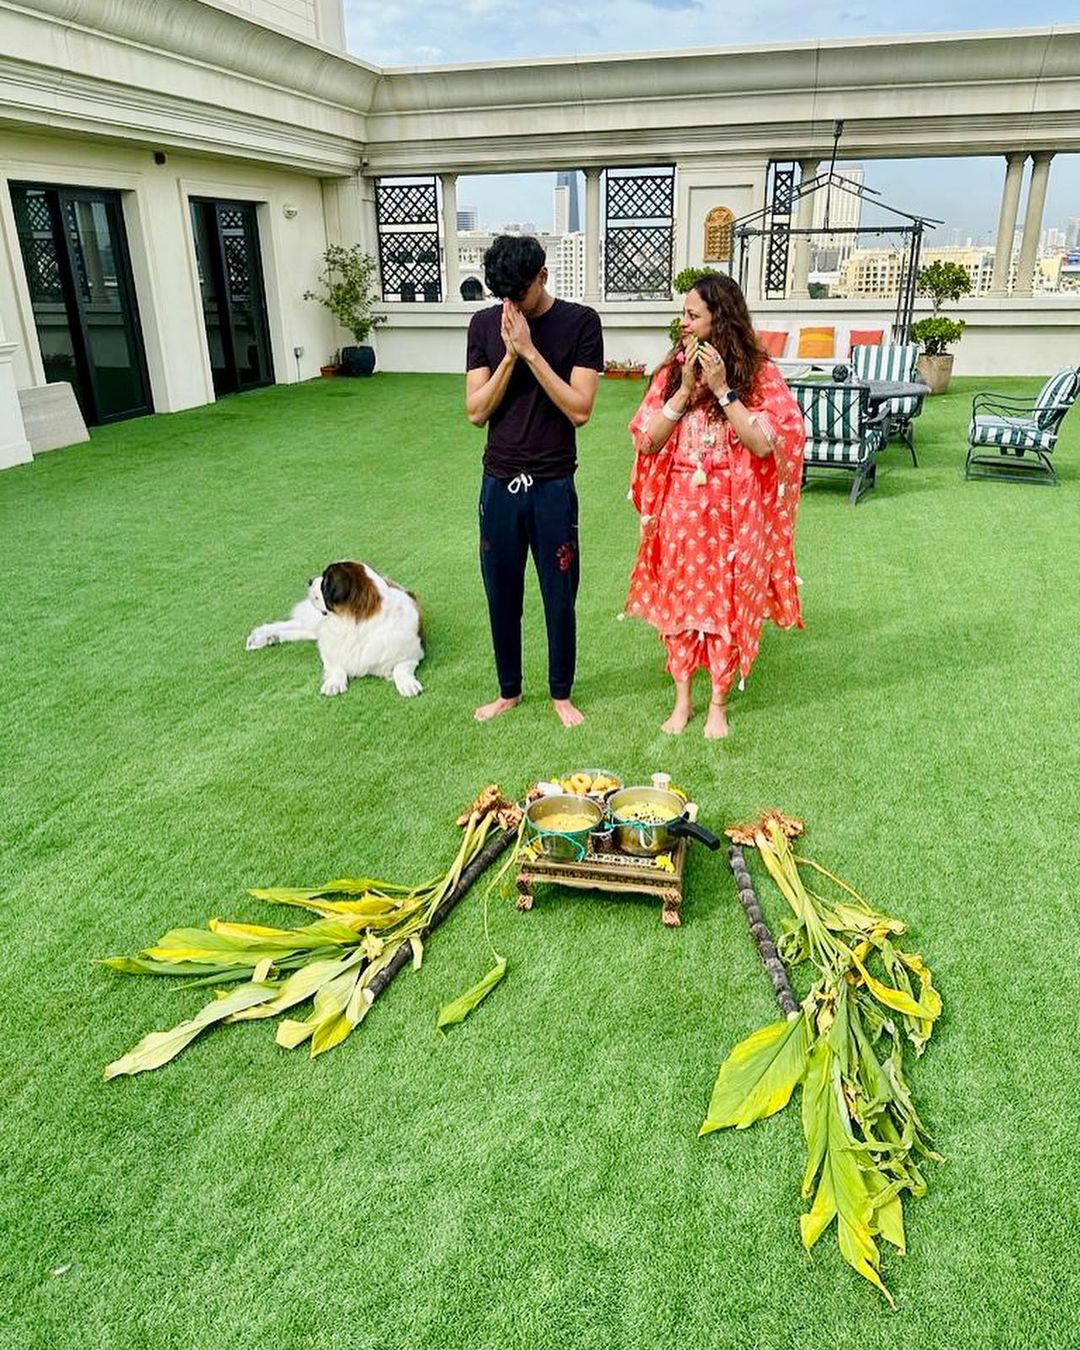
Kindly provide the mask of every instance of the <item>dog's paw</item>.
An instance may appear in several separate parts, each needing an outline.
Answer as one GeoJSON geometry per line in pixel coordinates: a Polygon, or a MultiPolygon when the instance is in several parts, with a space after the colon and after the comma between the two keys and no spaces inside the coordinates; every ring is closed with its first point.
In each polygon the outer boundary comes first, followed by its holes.
{"type": "Polygon", "coordinates": [[[246,650],[252,651],[260,649],[278,642],[277,636],[265,626],[260,626],[252,630],[246,641],[246,650]]]}
{"type": "Polygon", "coordinates": [[[346,693],[348,682],[347,675],[327,675],[321,686],[320,692],[326,696],[334,696],[346,693]]]}
{"type": "Polygon", "coordinates": [[[404,697],[413,697],[423,693],[423,685],[414,674],[394,676],[394,683],[399,693],[404,697]]]}

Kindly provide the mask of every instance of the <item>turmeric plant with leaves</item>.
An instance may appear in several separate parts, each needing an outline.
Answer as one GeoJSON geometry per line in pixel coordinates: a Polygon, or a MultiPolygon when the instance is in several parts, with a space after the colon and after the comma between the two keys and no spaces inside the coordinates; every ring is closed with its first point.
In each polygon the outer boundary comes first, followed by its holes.
{"type": "Polygon", "coordinates": [[[127,1054],[106,1067],[106,1080],[163,1066],[205,1029],[215,1024],[274,1018],[312,999],[311,1013],[301,1019],[286,1017],[278,1024],[276,1043],[290,1049],[309,1042],[312,1058],[341,1043],[362,1022],[394,964],[421,965],[424,939],[437,916],[468,883],[471,873],[491,862],[518,834],[522,812],[493,787],[485,790],[458,823],[465,830],[455,860],[444,874],[417,887],[366,877],[340,879],[309,889],[279,888],[251,890],[253,898],[314,912],[318,917],[302,927],[285,928],[211,920],[207,928],[172,929],[139,956],[106,958],[102,964],[120,972],[189,977],[184,987],[233,984],[192,1018],[167,1031],[148,1034],[127,1054]]]}
{"type": "Polygon", "coordinates": [[[744,1128],[785,1108],[797,1086],[802,1086],[802,1121],[808,1155],[801,1192],[813,1204],[800,1220],[802,1242],[808,1251],[835,1220],[841,1255],[896,1306],[880,1275],[879,1237],[903,1254],[906,1244],[902,1199],[904,1191],[917,1198],[927,1191],[920,1165],[926,1159],[940,1160],[913,1103],[903,1068],[905,1046],[921,1055],[943,1007],[923,958],[903,950],[904,922],[874,911],[854,889],[812,859],[793,853],[791,819],[772,812],[755,823],[728,831],[737,844],[753,845],[790,909],[777,948],[788,967],[810,962],[816,977],[800,1009],[788,1019],[762,1028],[734,1048],[720,1069],[700,1135],[727,1127],[744,1128]]]}

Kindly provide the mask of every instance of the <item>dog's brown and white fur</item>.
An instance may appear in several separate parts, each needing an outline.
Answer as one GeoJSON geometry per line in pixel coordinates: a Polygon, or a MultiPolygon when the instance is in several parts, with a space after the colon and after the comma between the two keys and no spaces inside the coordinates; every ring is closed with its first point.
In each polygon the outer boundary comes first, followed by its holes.
{"type": "Polygon", "coordinates": [[[330,696],[345,693],[350,678],[372,675],[392,680],[401,696],[412,697],[423,691],[415,672],[424,655],[422,617],[416,597],[366,565],[352,560],[332,563],[310,583],[307,597],[295,606],[288,620],[257,626],[247,638],[246,649],[254,650],[280,642],[312,640],[317,643],[323,666],[322,694],[330,696]]]}

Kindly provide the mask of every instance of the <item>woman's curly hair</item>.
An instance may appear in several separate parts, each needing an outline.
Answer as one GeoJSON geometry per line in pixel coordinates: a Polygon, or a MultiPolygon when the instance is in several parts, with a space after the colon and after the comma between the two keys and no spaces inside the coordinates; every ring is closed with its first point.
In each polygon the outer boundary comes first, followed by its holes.
{"type": "MultiPolygon", "coordinates": [[[[724,273],[710,273],[698,279],[692,287],[711,315],[711,329],[708,341],[717,349],[725,364],[729,385],[745,400],[751,398],[760,371],[767,358],[758,341],[743,293],[734,279],[724,273]]],[[[666,369],[665,399],[671,398],[682,380],[682,365],[677,359],[678,353],[683,350],[681,342],[677,342],[658,368],[657,373],[666,369]]],[[[714,418],[721,416],[720,408],[714,399],[709,399],[709,417],[714,418]]]]}
{"type": "Polygon", "coordinates": [[[530,236],[498,235],[485,253],[483,260],[486,284],[493,296],[519,301],[545,265],[547,255],[537,240],[530,236]]]}

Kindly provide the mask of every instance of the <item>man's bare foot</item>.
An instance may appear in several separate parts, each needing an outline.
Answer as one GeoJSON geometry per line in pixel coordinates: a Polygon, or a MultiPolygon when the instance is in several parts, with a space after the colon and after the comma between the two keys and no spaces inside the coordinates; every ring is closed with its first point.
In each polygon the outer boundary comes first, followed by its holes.
{"type": "Polygon", "coordinates": [[[521,695],[513,698],[505,698],[501,697],[492,702],[477,708],[474,713],[474,719],[480,722],[485,722],[517,706],[521,700],[521,695]]]}
{"type": "Polygon", "coordinates": [[[552,699],[553,705],[558,716],[565,727],[572,727],[581,724],[584,720],[584,714],[568,699],[552,699]]]}
{"type": "Polygon", "coordinates": [[[672,714],[661,726],[661,730],[668,734],[680,734],[691,719],[693,714],[692,706],[688,703],[684,704],[677,702],[672,714]]]}
{"type": "Polygon", "coordinates": [[[704,736],[708,739],[720,739],[726,737],[729,733],[729,728],[726,716],[726,707],[724,703],[711,702],[704,729],[704,736]]]}

